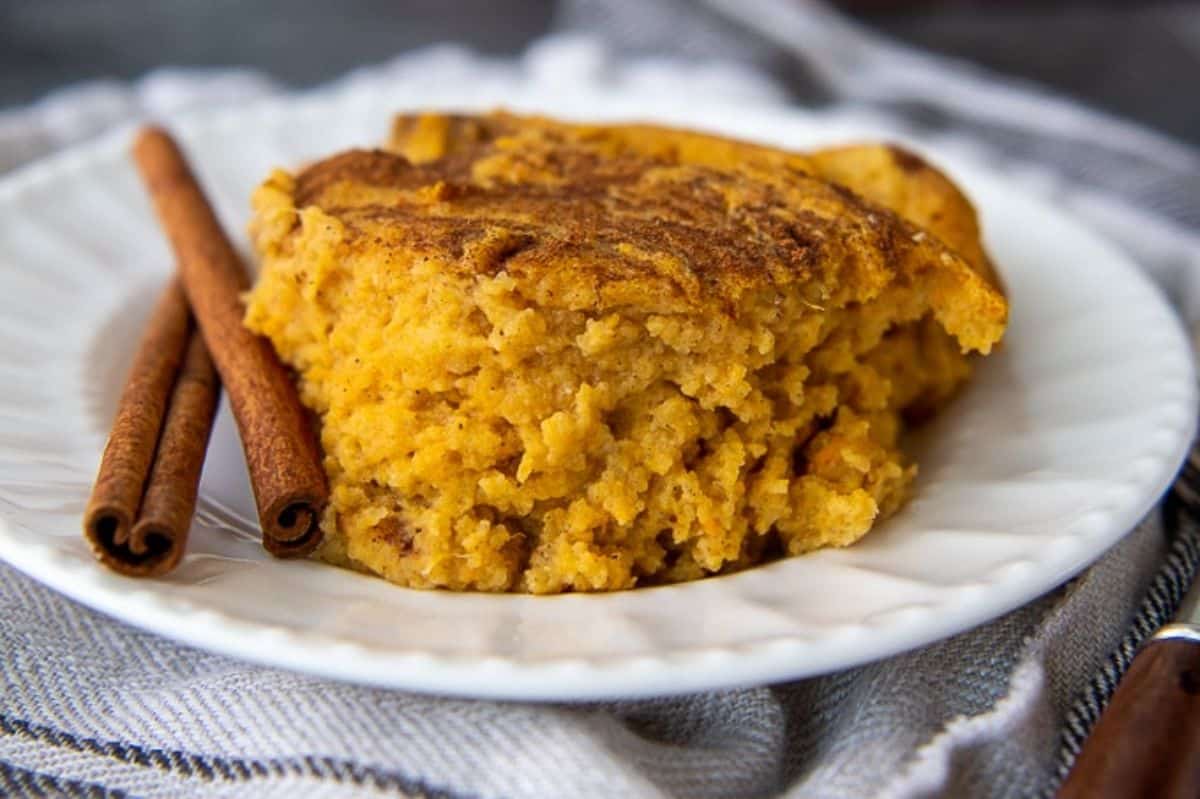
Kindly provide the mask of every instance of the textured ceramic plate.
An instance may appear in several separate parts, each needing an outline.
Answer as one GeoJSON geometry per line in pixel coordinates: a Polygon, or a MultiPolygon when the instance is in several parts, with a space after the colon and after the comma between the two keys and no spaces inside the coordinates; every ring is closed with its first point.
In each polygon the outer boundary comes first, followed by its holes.
{"type": "MultiPolygon", "coordinates": [[[[415,592],[315,563],[273,561],[256,544],[253,509],[236,434],[224,409],[216,429],[202,488],[202,505],[185,562],[168,580],[136,581],[109,574],[94,563],[79,536],[79,521],[133,342],[172,263],[126,156],[127,132],[12,174],[0,187],[0,556],[32,576],[114,617],[192,644],[268,664],[354,681],[462,695],[554,699],[663,694],[813,675],[892,654],[977,625],[1054,587],[1103,553],[1150,508],[1178,466],[1194,425],[1194,380],[1184,336],[1160,295],[1124,257],[1069,219],[980,170],[932,155],[960,179],[981,208],[987,239],[1012,297],[1011,329],[1005,347],[981,367],[975,384],[919,441],[920,476],[914,501],[853,549],[826,551],[711,581],[608,595],[540,598],[415,592]]],[[[531,94],[514,85],[460,87],[389,86],[257,106],[182,122],[178,130],[230,231],[243,234],[249,192],[270,168],[381,140],[392,110],[434,103],[446,106],[510,105],[572,116],[665,119],[797,147],[872,135],[837,121],[775,110],[728,109],[657,99],[531,94]]]]}

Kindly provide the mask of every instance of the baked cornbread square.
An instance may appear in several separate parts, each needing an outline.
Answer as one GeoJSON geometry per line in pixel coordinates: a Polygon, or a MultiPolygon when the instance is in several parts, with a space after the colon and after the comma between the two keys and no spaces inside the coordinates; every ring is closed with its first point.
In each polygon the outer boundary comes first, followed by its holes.
{"type": "Polygon", "coordinates": [[[401,116],[386,150],[346,152],[292,174],[278,170],[255,192],[252,238],[263,268],[248,301],[246,324],[267,337],[299,376],[302,400],[317,414],[332,492],[321,558],[413,587],[544,593],[617,589],[692,579],[742,568],[778,554],[851,544],[902,504],[916,470],[898,444],[907,419],[935,411],[971,373],[970,350],[986,354],[1003,334],[1008,309],[980,245],[973,212],[950,182],[900,150],[867,147],[802,155],[700,134],[643,126],[589,126],[498,114],[401,116]],[[903,189],[911,179],[934,187],[909,196],[903,189]]]}

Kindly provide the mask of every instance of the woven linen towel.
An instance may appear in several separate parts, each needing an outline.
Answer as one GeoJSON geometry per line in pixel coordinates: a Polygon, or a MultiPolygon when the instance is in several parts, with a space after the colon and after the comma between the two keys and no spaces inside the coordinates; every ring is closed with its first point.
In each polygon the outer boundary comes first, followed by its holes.
{"type": "MultiPolygon", "coordinates": [[[[341,684],[259,667],[173,644],[89,611],[0,565],[0,795],[265,797],[410,795],[460,797],[803,797],[1034,796],[1051,791],[1137,643],[1169,614],[1200,561],[1200,532],[1184,517],[1155,510],[1132,534],[1072,584],[976,630],[906,655],[825,677],[790,684],[658,700],[571,705],[533,705],[433,698],[341,684]]],[[[1034,95],[877,40],[818,8],[783,2],[714,3],[708,11],[684,18],[670,1],[621,6],[644,17],[620,18],[609,8],[604,24],[626,25],[646,36],[687,18],[677,38],[730,54],[802,58],[824,102],[870,103],[881,128],[980,157],[1108,231],[1148,269],[1192,319],[1200,309],[1193,287],[1200,254],[1185,198],[1200,174],[1200,160],[1184,147],[1054,98],[1034,95]],[[904,107],[872,97],[874,80],[913,76],[904,107]],[[1002,98],[1017,112],[1000,120],[971,113],[971,92],[1002,98]],[[1127,170],[1124,181],[1089,180],[1112,157],[1127,170]],[[957,105],[938,107],[942,78],[957,105]]],[[[492,69],[517,70],[533,81],[592,83],[710,94],[746,102],[786,102],[790,89],[741,64],[617,57],[599,38],[558,37],[540,43],[516,63],[497,63],[445,48],[410,55],[346,80],[473,79],[492,69]]],[[[93,84],[55,95],[33,107],[0,114],[0,165],[12,166],[143,114],[157,116],[279,90],[268,79],[251,74],[162,72],[131,85],[93,84]]],[[[583,3],[565,8],[564,24],[608,7],[583,3]]]]}

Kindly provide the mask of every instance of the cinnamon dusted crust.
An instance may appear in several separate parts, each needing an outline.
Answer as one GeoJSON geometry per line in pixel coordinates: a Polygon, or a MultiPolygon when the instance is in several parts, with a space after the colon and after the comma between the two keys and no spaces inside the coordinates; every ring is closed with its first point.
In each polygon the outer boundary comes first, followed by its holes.
{"type": "Polygon", "coordinates": [[[987,353],[1003,333],[1008,309],[982,248],[971,206],[944,176],[903,151],[870,145],[801,155],[706,135],[642,125],[596,126],[495,114],[401,116],[386,150],[344,152],[294,175],[276,171],[256,193],[252,235],[263,266],[245,317],[300,373],[303,400],[318,413],[333,495],[321,557],[415,587],[546,592],[611,589],[690,579],[746,566],[780,551],[792,553],[855,541],[902,502],[915,470],[897,447],[905,417],[935,411],[970,374],[969,349],[987,353]]]}

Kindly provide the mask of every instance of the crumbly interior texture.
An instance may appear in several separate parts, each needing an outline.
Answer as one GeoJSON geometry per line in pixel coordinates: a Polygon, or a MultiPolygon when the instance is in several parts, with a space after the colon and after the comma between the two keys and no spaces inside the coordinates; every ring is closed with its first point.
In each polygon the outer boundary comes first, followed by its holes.
{"type": "Polygon", "coordinates": [[[317,414],[332,492],[320,557],[410,587],[545,593],[608,590],[695,579],[749,566],[767,558],[853,543],[903,503],[916,470],[898,445],[906,420],[936,411],[971,374],[970,349],[986,353],[1003,335],[1007,306],[979,242],[974,212],[949,181],[907,152],[871,145],[801,155],[699,134],[646,126],[591,126],[498,114],[482,116],[420,115],[399,118],[387,150],[345,152],[294,175],[278,170],[255,192],[252,234],[262,273],[247,299],[246,325],[267,337],[299,376],[302,400],[317,414]]]}

